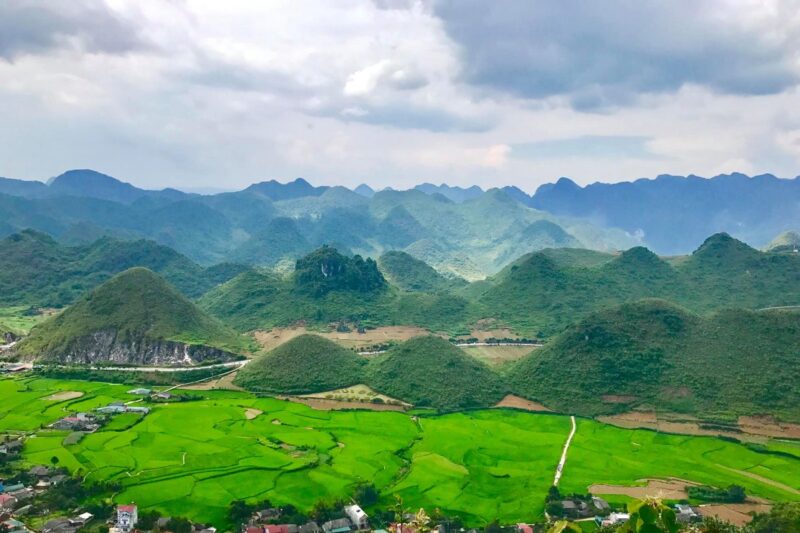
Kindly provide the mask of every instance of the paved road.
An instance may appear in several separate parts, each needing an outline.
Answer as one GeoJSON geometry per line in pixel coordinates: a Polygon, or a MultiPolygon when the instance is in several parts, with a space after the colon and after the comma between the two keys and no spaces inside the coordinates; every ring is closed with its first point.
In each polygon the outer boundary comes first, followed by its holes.
{"type": "MultiPolygon", "coordinates": [[[[177,372],[192,371],[216,368],[239,368],[247,364],[250,360],[243,360],[202,366],[166,367],[158,367],[154,366],[146,367],[142,366],[134,367],[98,366],[83,367],[89,370],[98,371],[118,371],[141,372],[177,372]]],[[[72,366],[66,365],[57,365],[58,368],[73,368],[72,366]]],[[[40,368],[45,365],[35,365],[36,368],[40,368]]],[[[46,365],[50,367],[53,365],[46,365]]]]}
{"type": "Polygon", "coordinates": [[[571,430],[569,434],[568,438],[563,448],[562,454],[560,460],[556,469],[554,477],[553,486],[558,486],[567,457],[568,450],[574,435],[576,431],[576,421],[574,416],[571,416],[571,430]]]}

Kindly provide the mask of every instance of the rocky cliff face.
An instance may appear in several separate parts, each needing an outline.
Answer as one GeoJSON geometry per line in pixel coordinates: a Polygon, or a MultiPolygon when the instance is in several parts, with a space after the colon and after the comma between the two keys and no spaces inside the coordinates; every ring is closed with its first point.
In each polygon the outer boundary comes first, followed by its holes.
{"type": "Polygon", "coordinates": [[[224,362],[236,360],[237,356],[229,352],[216,348],[167,340],[142,337],[137,339],[120,339],[114,331],[101,331],[75,340],[67,351],[56,353],[44,353],[39,355],[38,359],[47,361],[74,364],[110,363],[131,365],[174,366],[188,366],[210,362],[224,362]]]}

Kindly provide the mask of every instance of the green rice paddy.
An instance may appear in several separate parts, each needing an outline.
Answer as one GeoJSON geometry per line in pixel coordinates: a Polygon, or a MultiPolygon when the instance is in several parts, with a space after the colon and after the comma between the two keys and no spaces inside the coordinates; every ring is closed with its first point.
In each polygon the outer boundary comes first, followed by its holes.
{"type": "MultiPolygon", "coordinates": [[[[361,411],[318,411],[300,404],[228,391],[204,391],[205,400],[152,405],[152,412],[141,420],[129,415],[75,442],[68,432],[40,429],[70,412],[83,411],[118,400],[132,400],[125,386],[86,382],[15,378],[0,380],[0,432],[36,432],[26,442],[23,458],[28,464],[48,464],[55,455],[63,466],[97,480],[117,480],[123,487],[114,500],[217,524],[224,524],[225,509],[232,499],[264,499],[309,510],[317,501],[346,498],[359,481],[373,482],[388,503],[399,492],[408,508],[425,507],[463,516],[469,524],[483,524],[495,519],[508,523],[541,518],[544,499],[570,425],[568,417],[497,409],[414,418],[408,413],[361,411]],[[47,400],[57,391],[82,391],[83,397],[64,401],[47,400]],[[246,408],[263,411],[251,420],[245,416],[246,408]]],[[[714,438],[678,436],[642,430],[627,430],[580,419],[561,482],[562,492],[584,492],[594,482],[633,485],[642,478],[671,476],[721,486],[735,483],[745,486],[750,494],[776,500],[800,500],[800,458],[786,452],[798,449],[791,441],[763,447],[761,453],[742,445],[714,438]]]]}

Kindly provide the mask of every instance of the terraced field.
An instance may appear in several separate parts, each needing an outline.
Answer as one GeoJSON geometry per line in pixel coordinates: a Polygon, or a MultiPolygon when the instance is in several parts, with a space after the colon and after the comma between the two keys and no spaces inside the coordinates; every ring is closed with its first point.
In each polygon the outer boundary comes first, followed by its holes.
{"type": "MultiPolygon", "coordinates": [[[[409,507],[423,506],[461,515],[470,523],[483,524],[496,518],[506,523],[537,519],[570,425],[568,417],[498,409],[413,418],[409,413],[357,411],[319,411],[300,404],[231,391],[202,391],[203,400],[153,405],[151,414],[138,421],[131,416],[71,444],[66,432],[39,429],[70,411],[86,410],[117,400],[131,400],[125,386],[20,378],[0,380],[0,432],[37,432],[25,442],[24,459],[29,464],[47,464],[55,454],[62,465],[91,479],[117,480],[124,488],[115,498],[119,502],[135,501],[141,506],[224,526],[225,508],[231,500],[267,498],[278,504],[290,503],[307,510],[317,501],[347,497],[361,479],[376,483],[387,504],[399,492],[409,507]],[[84,392],[82,397],[62,401],[45,399],[60,391],[84,392]]],[[[797,499],[800,488],[800,458],[793,443],[778,442],[764,448],[779,453],[760,453],[741,445],[715,438],[675,436],[643,430],[629,430],[580,419],[562,479],[562,490],[585,492],[592,483],[634,485],[642,478],[670,476],[723,486],[734,482],[745,486],[751,494],[775,500],[797,499]]]]}

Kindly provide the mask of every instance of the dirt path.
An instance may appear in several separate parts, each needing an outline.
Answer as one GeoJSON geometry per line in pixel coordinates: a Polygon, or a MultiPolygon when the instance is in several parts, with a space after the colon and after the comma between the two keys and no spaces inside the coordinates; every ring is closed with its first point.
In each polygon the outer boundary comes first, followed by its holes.
{"type": "Polygon", "coordinates": [[[571,424],[571,430],[565,443],[560,460],[556,469],[553,482],[553,486],[558,486],[562,473],[564,467],[566,462],[568,450],[577,428],[576,425],[576,421],[574,416],[570,416],[571,424]]]}
{"type": "Polygon", "coordinates": [[[772,480],[751,472],[736,469],[719,464],[715,465],[724,469],[750,478],[774,487],[796,495],[800,495],[800,491],[792,487],[776,481],[772,480]]]}

